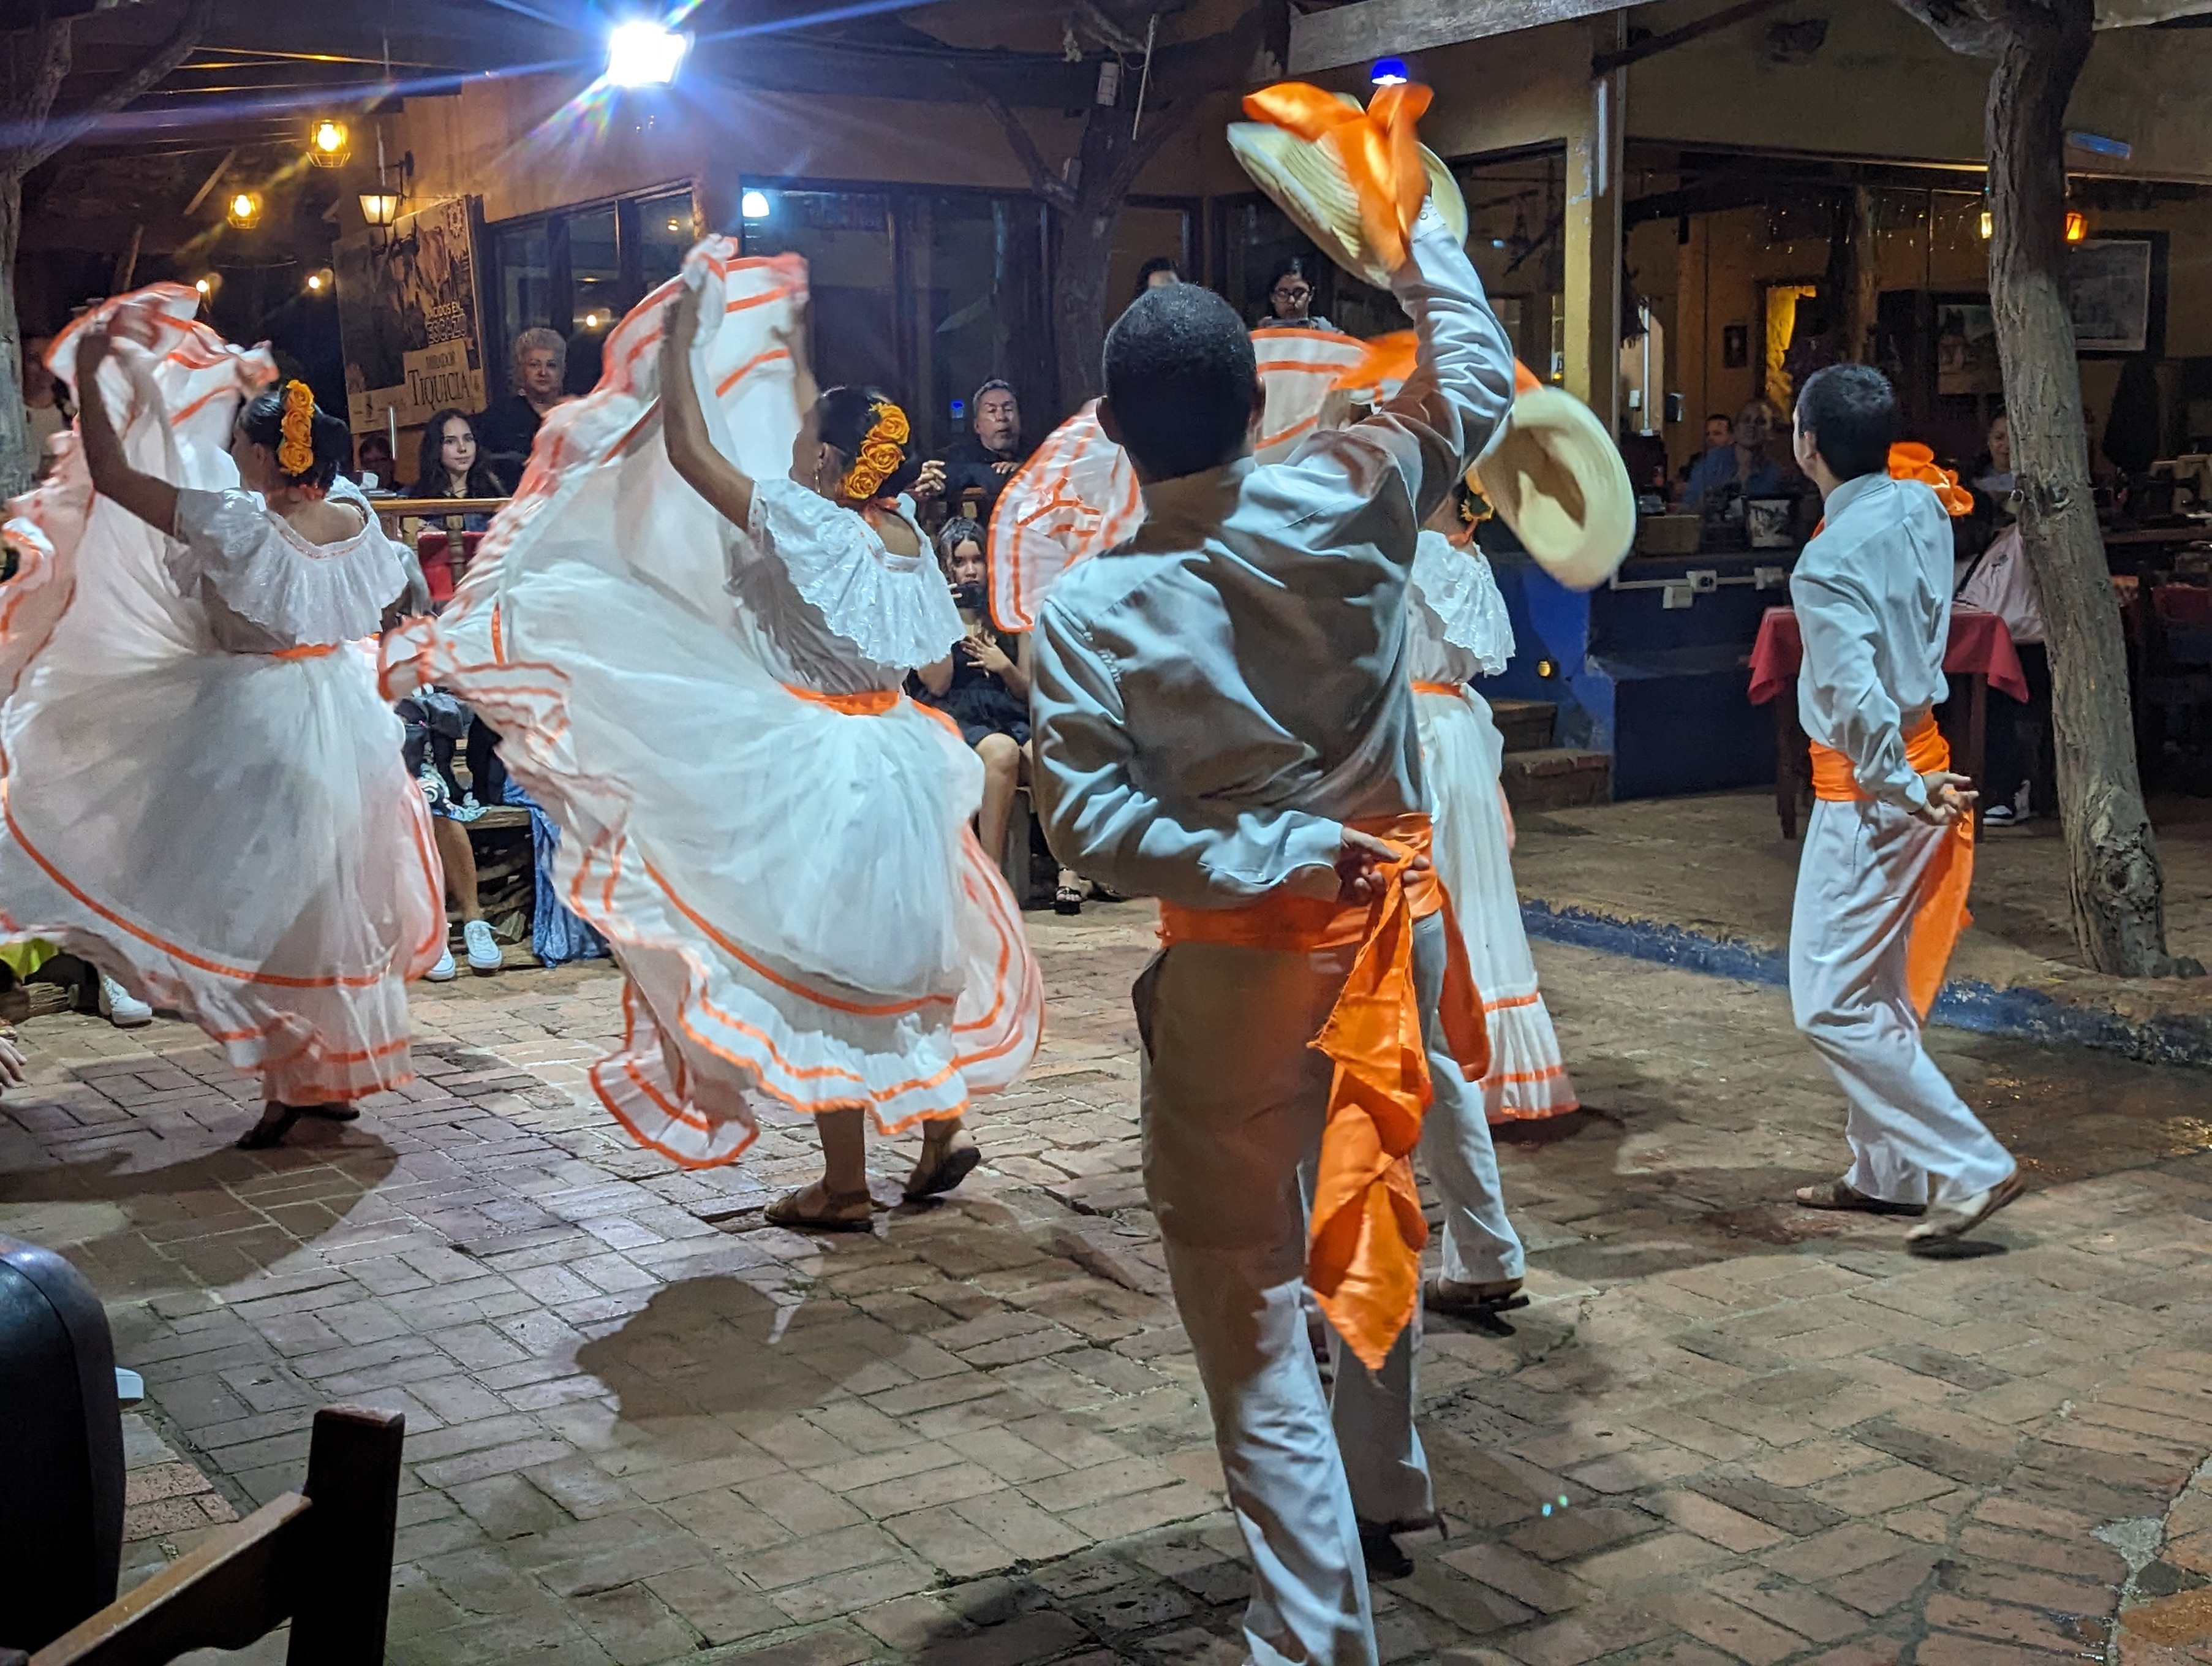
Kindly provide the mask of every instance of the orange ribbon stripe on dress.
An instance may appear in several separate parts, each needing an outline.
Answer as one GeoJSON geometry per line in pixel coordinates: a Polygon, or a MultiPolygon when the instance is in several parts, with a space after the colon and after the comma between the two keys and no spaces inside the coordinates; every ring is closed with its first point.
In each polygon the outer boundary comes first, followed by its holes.
{"type": "MultiPolygon", "coordinates": [[[[1967,906],[1973,867],[1973,816],[1968,812],[1954,822],[1931,866],[1927,891],[1915,915],[1908,947],[1908,992],[1916,1010],[1924,1019],[1940,990],[1958,937],[1972,920],[1967,906]]],[[[1817,799],[1835,802],[1869,802],[1871,797],[1859,787],[1845,754],[1814,741],[1811,745],[1814,789],[1817,799]]],[[[1949,769],[1952,755],[1931,714],[1905,736],[1908,764],[1922,775],[1949,769]]]]}
{"type": "MultiPolygon", "coordinates": [[[[1418,333],[1406,329],[1367,339],[1361,359],[1336,379],[1336,386],[1353,390],[1380,390],[1387,386],[1401,386],[1412,376],[1418,362],[1418,333]]],[[[1515,362],[1515,397],[1544,385],[1517,357],[1515,362]]]]}
{"type": "Polygon", "coordinates": [[[1431,848],[1431,818],[1413,814],[1351,824],[1391,843],[1401,854],[1382,869],[1385,893],[1372,903],[1352,904],[1275,892],[1237,909],[1205,909],[1162,903],[1160,933],[1164,943],[1212,942],[1297,953],[1358,944],[1356,958],[1328,1018],[1311,1045],[1332,1059],[1334,1069],[1311,1206],[1307,1279],[1319,1304],[1346,1343],[1370,1369],[1379,1369],[1419,1302],[1419,1256],[1428,1232],[1409,1162],[1433,1093],[1413,964],[1413,921],[1443,911],[1448,955],[1440,1016],[1448,1044],[1468,1081],[1480,1081],[1489,1067],[1489,1043],[1481,1005],[1447,893],[1431,869],[1413,866],[1431,848]]]}
{"type": "Polygon", "coordinates": [[[1358,200],[1364,244],[1388,269],[1394,271],[1406,260],[1412,230],[1429,187],[1419,149],[1416,123],[1432,99],[1430,88],[1411,83],[1381,88],[1364,111],[1313,85],[1284,82],[1246,95],[1242,106],[1252,119],[1276,126],[1307,141],[1330,144],[1339,158],[1358,200]]]}

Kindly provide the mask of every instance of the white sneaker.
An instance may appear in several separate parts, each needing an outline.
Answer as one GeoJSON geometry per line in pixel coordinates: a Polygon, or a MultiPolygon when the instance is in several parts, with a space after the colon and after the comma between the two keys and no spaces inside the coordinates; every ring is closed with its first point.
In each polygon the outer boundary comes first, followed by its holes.
{"type": "Polygon", "coordinates": [[[133,996],[118,982],[103,973],[99,975],[99,1012],[116,1027],[124,1029],[142,1027],[152,1022],[154,1011],[150,1005],[133,996]]]}
{"type": "Polygon", "coordinates": [[[487,976],[500,971],[503,965],[503,953],[496,941],[488,922],[481,919],[465,922],[464,932],[466,957],[472,972],[479,976],[487,976]]]}
{"type": "Polygon", "coordinates": [[[1985,824],[1991,826],[2008,826],[2015,824],[2021,818],[2013,806],[2001,802],[1988,806],[1984,812],[1983,818],[1985,824]]]}
{"type": "Polygon", "coordinates": [[[441,983],[453,980],[457,975],[456,964],[449,946],[444,949],[438,962],[424,975],[427,981],[441,983]]]}

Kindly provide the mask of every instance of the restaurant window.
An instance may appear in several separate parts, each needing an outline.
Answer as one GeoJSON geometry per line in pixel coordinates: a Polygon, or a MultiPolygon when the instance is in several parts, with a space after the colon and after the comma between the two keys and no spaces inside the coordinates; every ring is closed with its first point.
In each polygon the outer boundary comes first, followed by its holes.
{"type": "Polygon", "coordinates": [[[1040,439],[1053,420],[1053,371],[1046,315],[1045,225],[1042,204],[1029,196],[926,189],[851,188],[761,180],[740,193],[743,247],[748,255],[795,252],[809,263],[814,371],[822,386],[872,382],[906,404],[921,449],[939,452],[967,429],[967,403],[981,381],[1004,377],[1023,398],[1029,439],[1040,439]]]}
{"type": "MultiPolygon", "coordinates": [[[[1561,245],[1565,203],[1565,149],[1547,147],[1533,150],[1463,159],[1449,165],[1469,210],[1468,252],[1520,359],[1538,374],[1555,380],[1564,374],[1564,264],[1561,245]]],[[[1407,328],[1407,319],[1392,295],[1343,271],[1318,252],[1296,225],[1266,198],[1252,193],[1227,199],[1216,206],[1223,290],[1251,324],[1263,324],[1268,317],[1267,286],[1279,262],[1292,255],[1306,256],[1315,292],[1310,311],[1345,332],[1364,338],[1407,328]]]]}
{"type": "Polygon", "coordinates": [[[495,223],[486,228],[493,269],[483,291],[487,304],[486,353],[491,389],[502,390],[510,386],[512,341],[524,329],[544,326],[558,331],[568,343],[567,387],[571,393],[587,392],[598,380],[605,335],[648,290],[674,273],[696,239],[692,191],[685,186],[495,223]]]}

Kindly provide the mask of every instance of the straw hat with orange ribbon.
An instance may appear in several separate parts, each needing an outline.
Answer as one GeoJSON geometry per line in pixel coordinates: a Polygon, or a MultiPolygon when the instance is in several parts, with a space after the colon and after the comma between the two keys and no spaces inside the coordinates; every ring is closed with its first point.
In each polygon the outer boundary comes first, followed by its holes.
{"type": "MultiPolygon", "coordinates": [[[[1430,88],[1411,84],[1382,88],[1369,105],[1303,83],[1281,83],[1248,95],[1243,104],[1252,121],[1231,126],[1231,146],[1257,185],[1343,269],[1381,288],[1404,261],[1423,199],[1431,200],[1455,236],[1463,240],[1468,226],[1464,200],[1442,161],[1419,143],[1415,123],[1431,100],[1430,88]]],[[[1516,363],[1516,395],[1507,419],[1469,476],[1540,567],[1570,588],[1587,589],[1606,581],[1627,553],[1635,532],[1635,496],[1620,453],[1595,416],[1573,395],[1541,383],[1516,363]]],[[[1384,337],[1352,380],[1380,392],[1412,372],[1411,340],[1384,337]]]]}

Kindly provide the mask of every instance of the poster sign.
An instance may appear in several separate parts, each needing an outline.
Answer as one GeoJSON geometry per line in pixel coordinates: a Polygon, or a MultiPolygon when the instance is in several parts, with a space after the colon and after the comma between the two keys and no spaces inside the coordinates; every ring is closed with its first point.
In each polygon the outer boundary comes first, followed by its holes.
{"type": "Polygon", "coordinates": [[[2148,347],[2151,312],[2152,243],[2140,239],[2090,240],[2070,249],[2065,277],[2067,299],[2079,352],[2140,353],[2148,347]]]}
{"type": "Polygon", "coordinates": [[[469,202],[457,198],[433,204],[403,218],[387,231],[378,228],[338,246],[337,295],[352,430],[422,426],[441,408],[450,406],[472,411],[484,408],[486,394],[469,202]]]}

